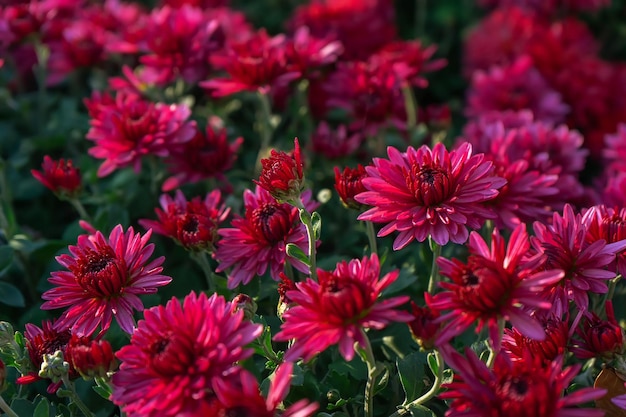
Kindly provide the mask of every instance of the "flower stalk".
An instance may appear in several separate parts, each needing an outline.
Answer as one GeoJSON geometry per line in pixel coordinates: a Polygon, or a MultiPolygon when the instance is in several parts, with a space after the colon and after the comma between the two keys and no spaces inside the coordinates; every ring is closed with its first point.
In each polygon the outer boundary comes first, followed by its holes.
{"type": "MultiPolygon", "coordinates": [[[[319,226],[314,225],[313,218],[319,219],[319,215],[315,212],[311,214],[305,207],[300,200],[297,207],[299,209],[300,219],[306,229],[308,240],[308,250],[309,270],[311,279],[317,280],[316,261],[316,244],[317,236],[319,233],[319,226]]],[[[321,224],[321,219],[317,221],[321,224]]]]}
{"type": "Polygon", "coordinates": [[[366,344],[359,351],[364,362],[366,363],[368,372],[368,377],[365,389],[365,397],[364,401],[365,415],[367,417],[373,417],[374,413],[373,408],[373,402],[375,383],[377,376],[381,373],[382,369],[381,367],[377,366],[369,339],[362,328],[361,330],[366,344]]]}
{"type": "MultiPolygon", "coordinates": [[[[492,368],[496,357],[498,352],[493,344],[493,340],[489,345],[489,355],[486,364],[488,368],[492,368]]],[[[499,317],[497,322],[498,324],[498,331],[499,333],[498,340],[501,340],[504,332],[505,321],[503,317],[499,317]]]]}
{"type": "Polygon", "coordinates": [[[202,270],[206,279],[207,284],[209,293],[214,293],[216,290],[213,271],[211,267],[207,256],[207,252],[202,251],[192,253],[192,257],[202,270]]]}
{"type": "Polygon", "coordinates": [[[8,417],[19,417],[19,415],[14,411],[11,408],[1,396],[0,397],[0,410],[2,410],[7,416],[8,417]]]}
{"type": "Polygon", "coordinates": [[[439,270],[438,266],[437,261],[441,254],[441,246],[436,243],[430,238],[429,242],[433,257],[432,261],[431,270],[427,289],[428,293],[433,294],[436,288],[437,284],[439,280],[439,270]]]}
{"type": "Polygon", "coordinates": [[[377,254],[377,247],[376,234],[373,223],[370,221],[365,221],[366,229],[367,234],[369,243],[370,250],[370,254],[377,254]]]}
{"type": "Polygon", "coordinates": [[[81,411],[86,417],[95,417],[95,416],[80,398],[76,391],[74,384],[70,381],[68,376],[64,375],[62,378],[63,383],[69,392],[67,393],[69,397],[74,403],[81,411]]]}

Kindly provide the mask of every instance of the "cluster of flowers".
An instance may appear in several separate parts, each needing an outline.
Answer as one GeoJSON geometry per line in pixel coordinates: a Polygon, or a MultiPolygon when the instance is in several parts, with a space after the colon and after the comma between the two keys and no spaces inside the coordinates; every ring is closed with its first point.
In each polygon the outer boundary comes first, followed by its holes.
{"type": "MultiPolygon", "coordinates": [[[[568,351],[580,359],[598,358],[614,365],[624,363],[624,332],[615,318],[610,300],[598,308],[591,301],[609,297],[626,269],[626,124],[619,113],[623,70],[597,57],[597,44],[583,23],[571,17],[556,21],[557,8],[590,9],[588,2],[484,1],[485,5],[497,7],[467,36],[465,72],[471,80],[466,112],[469,121],[452,150],[439,143],[402,149],[392,146],[365,166],[335,168],[335,188],[346,206],[360,212],[358,220],[382,225],[378,237],[393,235],[395,252],[430,239],[435,263],[423,306],[404,295],[389,297],[383,293],[400,276],[397,269],[384,274],[373,244],[371,255],[338,263],[332,272],[315,267],[315,251],[320,242],[312,191],[306,188],[303,154],[297,139],[292,153],[274,151],[262,161],[256,187],[243,191],[243,211],[223,227],[232,210],[223,202],[228,186],[188,200],[179,187],[213,177],[224,183],[244,139],[228,140],[229,132],[221,119],[211,118],[203,130],[192,118],[193,106],[159,98],[158,93],[178,82],[210,101],[246,91],[257,93],[269,113],[280,110],[302,84],[315,126],[307,140],[311,154],[328,159],[352,155],[392,128],[410,139],[417,120],[410,95],[429,84],[422,74],[442,68],[446,61],[432,58],[436,48],[397,37],[391,3],[384,0],[314,2],[298,7],[284,36],[254,30],[241,15],[220,2],[165,1],[149,12],[134,4],[48,0],[4,6],[0,11],[1,44],[26,83],[41,43],[49,48],[48,83],[57,84],[78,68],[119,64],[119,56],[138,65],[119,67],[124,75],[108,78],[110,92],[95,92],[85,102],[90,116],[89,155],[104,161],[97,172],[101,178],[128,166],[139,172],[145,159],[163,160],[169,173],[161,190],[177,192],[161,196],[156,220],[142,219],[145,235],[118,224],[108,236],[82,221],[86,233],[56,261],[67,270],[52,272],[41,309],[65,309],[57,321],[27,326],[26,339],[32,365],[17,383],[50,378],[52,393],[65,381],[54,373],[45,356],[61,351],[69,366],[67,379],[87,375],[111,379],[112,399],[129,417],[220,415],[304,417],[314,414],[319,404],[302,399],[284,408],[295,361],[308,361],[336,344],[345,361],[360,353],[374,378],[378,371],[366,329],[379,330],[394,322],[407,323],[422,349],[435,351],[439,362],[433,394],[450,401],[447,416],[603,416],[603,410],[575,408],[605,395],[602,388],[584,388],[564,396],[582,364],[566,365],[568,351]],[[140,295],[152,294],[173,279],[163,273],[163,257],[151,259],[155,245],[148,242],[153,232],[172,238],[204,263],[209,253],[232,291],[266,274],[279,283],[281,329],[272,340],[290,343],[267,394],[262,396],[257,379],[240,364],[254,353],[249,347],[264,330],[250,320],[246,296],[227,301],[222,295],[192,294],[146,310],[137,324],[133,314],[144,309],[140,295]],[[469,348],[461,355],[453,346],[455,337],[474,327],[487,330],[491,353],[486,365],[469,348]],[[593,190],[579,182],[589,156],[608,161],[593,190]],[[105,337],[114,319],[131,341],[114,355],[105,337]],[[465,245],[469,255],[463,260],[440,256],[442,245],[465,245]],[[454,380],[439,394],[444,361],[454,372],[454,380]],[[331,126],[328,115],[334,109],[344,110],[345,118],[331,126]],[[293,268],[308,277],[298,282],[293,268]]],[[[79,199],[82,180],[72,161],[47,158],[34,176],[63,199],[79,199]]],[[[365,411],[371,417],[371,392],[365,394],[365,411]]],[[[613,402],[623,408],[626,401],[618,397],[613,402]]]]}

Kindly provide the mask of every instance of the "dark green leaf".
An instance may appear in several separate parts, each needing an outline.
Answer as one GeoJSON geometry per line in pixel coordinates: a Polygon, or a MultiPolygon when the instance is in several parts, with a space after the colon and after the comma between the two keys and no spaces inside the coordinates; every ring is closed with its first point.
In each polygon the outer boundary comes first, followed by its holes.
{"type": "Polygon", "coordinates": [[[18,288],[13,285],[9,283],[0,281],[0,303],[8,305],[12,307],[25,307],[25,301],[23,296],[18,288]]]}
{"type": "Polygon", "coordinates": [[[313,212],[311,218],[312,226],[314,234],[315,240],[319,240],[321,235],[322,220],[320,215],[316,212],[313,212]]]}
{"type": "Polygon", "coordinates": [[[426,354],[419,352],[415,352],[405,357],[397,360],[396,364],[399,374],[401,383],[405,392],[406,397],[404,404],[407,404],[419,397],[424,387],[423,379],[426,362],[426,354]]]}
{"type": "Polygon", "coordinates": [[[40,402],[37,405],[34,411],[33,416],[34,417],[49,417],[50,405],[47,398],[43,397],[42,397],[40,402]]]}
{"type": "Polygon", "coordinates": [[[410,412],[412,417],[436,417],[435,413],[431,410],[428,408],[421,405],[415,405],[408,408],[409,412],[410,412]]]}
{"type": "Polygon", "coordinates": [[[11,267],[14,257],[13,249],[8,245],[0,247],[0,276],[4,275],[8,270],[11,267]]]}
{"type": "Polygon", "coordinates": [[[439,367],[437,363],[436,355],[432,352],[428,354],[427,360],[430,368],[433,373],[433,375],[437,375],[439,367]]]}

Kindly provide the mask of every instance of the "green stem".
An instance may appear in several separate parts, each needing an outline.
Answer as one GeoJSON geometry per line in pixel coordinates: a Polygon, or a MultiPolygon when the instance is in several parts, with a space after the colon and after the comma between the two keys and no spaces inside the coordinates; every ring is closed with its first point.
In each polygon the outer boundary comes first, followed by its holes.
{"type": "MultiPolygon", "coordinates": [[[[492,368],[495,361],[495,359],[498,353],[493,345],[493,341],[492,340],[489,344],[489,355],[486,363],[487,367],[492,368]]],[[[503,317],[499,317],[498,320],[498,327],[499,331],[498,336],[501,341],[504,330],[505,322],[505,321],[503,317]]]]}
{"type": "Polygon", "coordinates": [[[370,250],[370,254],[376,254],[377,252],[377,246],[376,233],[374,229],[373,223],[369,221],[365,221],[366,229],[369,242],[370,250]]]}
{"type": "Polygon", "coordinates": [[[13,237],[16,231],[15,217],[12,202],[11,190],[10,189],[6,177],[5,169],[8,164],[0,157],[0,226],[5,232],[5,237],[9,240],[13,237]]]}
{"type": "Polygon", "coordinates": [[[9,417],[19,417],[17,413],[10,408],[10,407],[0,395],[0,410],[1,410],[9,417]]]}
{"type": "Polygon", "coordinates": [[[63,375],[62,379],[65,386],[71,393],[71,399],[86,417],[96,417],[89,409],[80,398],[76,392],[74,384],[70,381],[68,375],[63,375]]]}
{"type": "Polygon", "coordinates": [[[409,137],[412,138],[412,134],[414,130],[417,125],[417,108],[415,96],[414,92],[410,84],[408,82],[401,88],[404,100],[406,115],[407,113],[407,132],[409,133],[409,137]]]}
{"type": "Polygon", "coordinates": [[[433,384],[427,392],[415,400],[393,413],[390,417],[398,417],[409,413],[411,408],[425,403],[437,395],[443,382],[444,361],[442,355],[436,350],[433,352],[436,362],[437,369],[431,369],[435,377],[433,384]]]}
{"type": "Polygon", "coordinates": [[[257,156],[255,167],[255,174],[260,173],[262,166],[261,161],[265,156],[270,146],[274,128],[272,122],[271,103],[268,95],[260,92],[258,93],[259,107],[257,119],[257,126],[261,139],[261,144],[257,156]]]}
{"type": "Polygon", "coordinates": [[[213,294],[216,290],[214,280],[214,275],[209,261],[207,257],[207,253],[203,251],[192,253],[192,258],[196,261],[201,268],[205,276],[208,287],[208,292],[213,294]]]}
{"type": "Polygon", "coordinates": [[[368,377],[365,390],[365,398],[364,402],[365,414],[366,417],[372,417],[374,413],[373,410],[373,402],[375,382],[376,378],[382,370],[381,368],[377,366],[370,342],[365,332],[361,328],[362,335],[365,341],[365,346],[362,346],[361,356],[367,366],[368,372],[368,377]]]}
{"type": "Polygon", "coordinates": [[[308,242],[309,271],[311,279],[317,281],[316,264],[316,240],[315,233],[313,227],[311,214],[300,202],[299,207],[300,214],[300,218],[305,227],[307,232],[308,242]]]}
{"type": "Polygon", "coordinates": [[[431,271],[427,291],[431,294],[433,294],[436,288],[439,278],[439,272],[438,274],[439,269],[437,264],[437,260],[441,254],[441,246],[436,243],[431,239],[429,239],[430,247],[432,251],[433,258],[432,260],[431,271]]]}
{"type": "Polygon", "coordinates": [[[91,223],[91,217],[90,217],[82,203],[76,198],[69,198],[68,200],[72,205],[78,213],[82,220],[84,220],[90,223],[91,223]]]}

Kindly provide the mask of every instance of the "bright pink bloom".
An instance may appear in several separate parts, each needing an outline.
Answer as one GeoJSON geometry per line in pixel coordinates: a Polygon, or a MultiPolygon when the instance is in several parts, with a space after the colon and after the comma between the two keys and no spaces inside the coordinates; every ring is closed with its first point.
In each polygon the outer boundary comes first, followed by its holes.
{"type": "Polygon", "coordinates": [[[359,163],[356,168],[345,167],[342,172],[338,167],[334,167],[335,177],[335,188],[344,206],[356,210],[360,210],[366,207],[366,206],[356,201],[354,198],[357,194],[367,191],[362,182],[363,178],[367,175],[364,167],[359,163]]]}
{"type": "Polygon", "coordinates": [[[523,334],[516,328],[505,328],[502,340],[502,350],[507,353],[512,361],[517,361],[524,360],[529,353],[534,357],[541,359],[544,365],[548,365],[559,357],[566,354],[569,343],[569,327],[567,322],[553,316],[549,316],[541,320],[543,326],[545,330],[545,339],[541,340],[536,340],[528,337],[523,334]]]}
{"type": "Polygon", "coordinates": [[[122,330],[132,335],[134,329],[133,310],[144,310],[139,295],[156,293],[158,287],[168,284],[172,278],[161,274],[164,256],[148,261],[154,250],[154,244],[147,244],[151,234],[151,230],[142,236],[130,227],[125,233],[121,225],[117,225],[107,238],[99,231],[86,235],[80,235],[76,246],[69,246],[70,254],[63,254],[56,257],[57,262],[69,270],[52,272],[48,281],[56,286],[45,292],[42,297],[46,302],[40,307],[44,310],[62,308],[67,308],[55,325],[56,330],[71,328],[73,333],[79,336],[92,334],[100,325],[102,334],[108,329],[114,315],[122,330]]]}
{"type": "Polygon", "coordinates": [[[75,167],[70,159],[66,160],[60,159],[56,161],[46,155],[42,164],[42,171],[31,170],[31,174],[40,182],[56,194],[62,196],[74,196],[80,192],[82,188],[82,181],[79,169],[75,167]]]}
{"type": "Polygon", "coordinates": [[[117,54],[135,54],[142,50],[146,50],[147,33],[149,29],[148,21],[149,16],[142,6],[136,3],[129,3],[118,0],[105,0],[104,4],[101,10],[97,10],[93,19],[98,19],[106,31],[106,42],[104,46],[105,50],[108,55],[117,54]]]}
{"type": "Polygon", "coordinates": [[[258,383],[252,374],[245,370],[238,373],[234,381],[215,380],[215,393],[221,404],[223,416],[237,415],[251,417],[307,417],[313,415],[318,407],[318,403],[310,403],[305,399],[300,400],[281,411],[277,409],[288,393],[292,376],[293,364],[289,362],[285,362],[278,367],[270,384],[269,391],[266,399],[261,395],[258,383]]]}
{"type": "Polygon", "coordinates": [[[382,329],[392,322],[408,322],[413,317],[407,312],[395,310],[399,306],[408,302],[409,296],[401,296],[379,301],[382,291],[396,280],[400,274],[398,270],[389,273],[379,279],[380,267],[377,255],[373,254],[370,258],[365,257],[361,260],[355,259],[338,263],[334,271],[329,272],[318,269],[318,283],[310,278],[303,282],[296,283],[297,290],[287,291],[287,296],[295,304],[284,313],[281,330],[273,339],[280,341],[296,340],[285,354],[285,360],[292,361],[302,357],[306,362],[332,345],[338,344],[341,355],[347,360],[352,360],[355,353],[354,346],[356,342],[362,346],[366,346],[364,328],[382,329]]]}
{"type": "Polygon", "coordinates": [[[195,7],[202,9],[207,9],[221,7],[225,7],[229,6],[230,0],[160,0],[161,5],[168,6],[174,8],[181,8],[186,6],[190,6],[195,7]]]}
{"type": "Polygon", "coordinates": [[[616,253],[626,250],[626,240],[608,244],[605,240],[599,239],[592,242],[587,240],[587,226],[580,214],[575,215],[571,205],[565,205],[562,216],[555,212],[552,219],[552,224],[548,225],[538,222],[533,223],[533,229],[536,236],[531,238],[532,245],[535,251],[546,256],[546,268],[559,268],[565,272],[563,279],[546,288],[543,295],[553,303],[552,311],[558,316],[565,314],[569,309],[569,301],[573,301],[579,309],[584,311],[588,309],[589,293],[605,294],[608,290],[607,281],[616,277],[616,271],[608,268],[615,261],[616,253]]]}
{"type": "Polygon", "coordinates": [[[477,333],[486,325],[494,349],[500,350],[500,333],[497,322],[501,319],[507,320],[524,335],[536,340],[544,340],[546,336],[543,327],[530,313],[535,309],[549,309],[551,304],[540,297],[540,292],[545,287],[561,280],[564,272],[557,269],[538,271],[545,257],[541,255],[529,257],[530,244],[525,225],[521,223],[513,232],[507,245],[497,228],[492,233],[491,248],[476,231],[471,233],[469,245],[470,256],[465,264],[455,259],[450,260],[441,257],[437,260],[441,275],[449,278],[452,282],[443,282],[439,284],[445,291],[435,295],[431,304],[433,308],[450,311],[440,317],[439,321],[445,323],[444,327],[437,340],[437,344],[445,343],[468,328],[478,320],[477,333]]]}
{"type": "Polygon", "coordinates": [[[444,245],[451,241],[455,243],[465,243],[469,234],[467,228],[478,229],[486,219],[496,218],[494,214],[484,203],[497,196],[499,188],[505,184],[505,180],[493,175],[493,167],[491,162],[484,161],[484,154],[472,155],[472,146],[464,143],[456,150],[448,152],[440,142],[432,150],[425,145],[418,149],[409,147],[404,154],[393,147],[388,147],[388,159],[374,158],[372,166],[365,167],[368,175],[362,182],[369,191],[356,195],[355,200],[374,207],[360,215],[358,219],[387,224],[379,231],[378,236],[385,236],[395,231],[400,232],[393,245],[394,250],[402,249],[415,239],[423,243],[430,235],[437,244],[444,245]]]}
{"type": "Polygon", "coordinates": [[[258,91],[266,95],[272,88],[282,86],[299,77],[300,73],[288,69],[284,36],[280,35],[273,37],[269,37],[264,29],[247,40],[229,44],[226,51],[222,54],[214,54],[211,58],[211,62],[216,68],[224,70],[230,76],[226,78],[215,78],[201,82],[200,86],[209,91],[213,97],[225,97],[243,91],[258,91]]]}
{"type": "MultiPolygon", "coordinates": [[[[597,205],[588,209],[583,216],[583,220],[587,227],[587,240],[590,243],[603,239],[608,243],[615,243],[626,239],[626,206],[620,209],[608,207],[604,205],[597,205]]],[[[616,254],[616,265],[610,265],[610,270],[615,270],[623,276],[626,276],[626,251],[621,251],[616,254]]]]}
{"type": "Polygon", "coordinates": [[[286,55],[287,61],[293,70],[303,75],[315,73],[322,67],[335,63],[344,51],[341,42],[326,38],[319,38],[312,35],[308,27],[300,27],[294,32],[292,39],[287,40],[286,49],[286,55]]]}
{"type": "Polygon", "coordinates": [[[522,361],[512,361],[502,352],[496,358],[494,368],[490,369],[467,347],[465,357],[455,352],[453,356],[445,360],[455,371],[454,381],[443,386],[447,389],[439,398],[451,400],[450,409],[445,413],[446,417],[472,417],[495,416],[518,417],[534,416],[549,417],[602,417],[605,411],[597,409],[581,409],[576,406],[601,397],[607,392],[603,389],[583,388],[564,396],[564,393],[580,370],[580,363],[564,369],[562,356],[548,364],[542,363],[540,358],[528,355],[522,361]]]}
{"type": "Polygon", "coordinates": [[[211,14],[206,14],[200,9],[185,5],[177,9],[173,9],[167,6],[154,10],[147,24],[146,44],[149,53],[140,57],[140,62],[146,66],[144,74],[145,79],[160,86],[173,82],[179,77],[188,83],[194,84],[208,76],[210,70],[209,59],[211,55],[223,47],[225,39],[218,20],[210,18],[211,14]]]}
{"type": "Polygon", "coordinates": [[[269,157],[261,160],[262,169],[258,181],[254,180],[255,184],[269,192],[278,202],[288,202],[291,204],[299,205],[300,195],[304,188],[304,178],[302,158],[298,139],[295,137],[293,155],[290,155],[285,152],[272,149],[269,157]]]}
{"type": "Polygon", "coordinates": [[[556,123],[564,121],[569,109],[563,102],[559,93],[552,89],[541,75],[533,66],[532,60],[527,56],[523,56],[506,66],[492,67],[488,72],[478,71],[474,73],[468,95],[467,105],[465,113],[470,117],[477,117],[486,112],[510,110],[518,111],[526,109],[532,111],[536,120],[556,123]]]}
{"type": "Polygon", "coordinates": [[[88,152],[96,158],[106,159],[97,172],[100,177],[105,176],[122,167],[132,166],[136,172],[140,172],[142,157],[149,155],[163,157],[168,156],[172,148],[192,139],[196,131],[196,121],[187,121],[192,111],[185,105],[159,103],[155,104],[141,99],[135,95],[117,94],[116,99],[95,92],[91,99],[84,100],[91,117],[90,123],[91,127],[85,138],[96,143],[88,152]]]}
{"type": "Polygon", "coordinates": [[[342,124],[332,129],[325,121],[321,121],[311,136],[312,147],[314,152],[330,159],[335,159],[353,155],[358,149],[364,141],[364,137],[361,131],[355,130],[348,130],[347,126],[342,124]]]}
{"type": "Polygon", "coordinates": [[[177,190],[174,200],[168,194],[163,194],[160,198],[161,209],[155,209],[159,221],[144,219],[138,221],[143,227],[157,233],[170,237],[187,250],[198,251],[204,250],[213,251],[217,238],[217,230],[219,226],[228,216],[230,209],[225,207],[221,200],[221,193],[218,189],[208,193],[203,200],[197,196],[188,202],[181,190],[177,190]]]}
{"type": "Polygon", "coordinates": [[[228,184],[224,174],[230,169],[237,158],[237,153],[244,140],[240,136],[229,143],[227,132],[221,122],[208,123],[205,132],[198,130],[192,140],[172,149],[170,156],[166,160],[169,170],[173,175],[164,181],[162,191],[170,191],[178,188],[185,184],[198,182],[208,178],[215,178],[219,183],[228,184]]]}
{"type": "Polygon", "coordinates": [[[612,303],[611,301],[607,301],[605,306],[607,319],[603,320],[597,314],[588,311],[584,315],[576,330],[571,351],[578,359],[589,359],[594,357],[598,357],[606,361],[610,361],[624,354],[626,350],[626,346],[624,343],[625,336],[624,331],[616,320],[612,303]]]}
{"type": "MultiPolygon", "coordinates": [[[[285,247],[289,242],[296,245],[306,253],[308,249],[308,239],[304,225],[300,222],[297,208],[286,203],[279,203],[264,189],[257,186],[254,192],[246,189],[243,194],[245,213],[243,217],[238,216],[231,222],[233,227],[219,229],[218,233],[221,237],[215,256],[219,263],[217,272],[225,271],[229,268],[233,268],[228,275],[228,288],[232,289],[241,283],[246,284],[250,282],[253,277],[263,275],[269,268],[271,279],[278,280],[286,262],[305,274],[309,272],[308,266],[294,258],[287,256],[285,247]]],[[[310,213],[317,207],[317,203],[311,200],[311,190],[305,190],[301,196],[303,204],[310,213]]]]}
{"type": "Polygon", "coordinates": [[[209,297],[204,293],[197,295],[192,292],[181,302],[174,297],[164,306],[153,307],[145,311],[143,320],[139,321],[138,327],[133,334],[129,345],[123,347],[116,356],[122,362],[119,370],[112,378],[113,393],[111,399],[130,417],[187,417],[217,415],[212,413],[218,401],[214,393],[218,381],[228,380],[241,369],[235,363],[251,356],[253,351],[245,347],[262,333],[262,326],[245,320],[241,311],[237,311],[232,304],[216,294],[209,297]]]}
{"type": "Polygon", "coordinates": [[[602,192],[601,199],[602,203],[608,207],[626,207],[626,172],[621,172],[609,177],[607,182],[602,192]]]}

